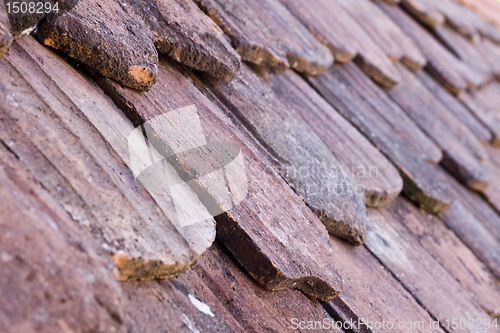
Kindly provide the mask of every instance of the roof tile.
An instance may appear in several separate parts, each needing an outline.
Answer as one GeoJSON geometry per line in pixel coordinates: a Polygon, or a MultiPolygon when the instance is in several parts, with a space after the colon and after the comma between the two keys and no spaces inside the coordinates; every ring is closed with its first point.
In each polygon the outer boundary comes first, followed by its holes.
{"type": "Polygon", "coordinates": [[[330,48],[338,61],[343,62],[349,61],[355,57],[355,61],[378,83],[385,87],[389,88],[395,86],[399,81],[399,75],[393,64],[381,48],[344,8],[335,1],[321,0],[308,1],[302,0],[282,0],[289,10],[323,42],[330,48]]]}
{"type": "Polygon", "coordinates": [[[378,2],[381,7],[401,28],[405,33],[411,37],[424,54],[428,61],[427,69],[439,82],[455,95],[468,87],[477,87],[485,84],[487,80],[487,76],[470,68],[451,53],[443,46],[428,32],[410,17],[401,9],[396,6],[391,6],[378,2]]]}
{"type": "Polygon", "coordinates": [[[403,80],[400,85],[388,93],[422,129],[426,133],[442,148],[444,157],[442,162],[458,179],[471,188],[480,191],[485,189],[491,181],[491,176],[478,159],[486,159],[487,155],[481,143],[439,100],[418,80],[416,76],[403,67],[399,65],[403,80]]]}
{"type": "Polygon", "coordinates": [[[404,182],[403,192],[424,209],[433,213],[437,213],[447,210],[453,201],[452,195],[441,180],[424,160],[425,156],[431,152],[422,149],[415,151],[414,145],[420,145],[425,142],[429,150],[436,150],[430,156],[440,155],[440,151],[432,142],[403,111],[388,98],[380,88],[375,85],[358,69],[352,63],[335,67],[324,75],[317,78],[311,78],[310,81],[321,94],[328,101],[389,159],[399,170],[404,182]],[[408,140],[408,135],[415,135],[414,139],[408,140]],[[408,128],[415,128],[414,132],[408,128]],[[365,88],[374,85],[369,89],[365,88]]]}
{"type": "Polygon", "coordinates": [[[295,112],[279,101],[270,87],[247,67],[243,66],[235,80],[230,84],[222,84],[211,89],[214,94],[260,141],[278,161],[278,169],[283,178],[289,183],[296,193],[300,195],[326,226],[329,232],[347,240],[353,244],[359,245],[363,243],[366,235],[365,212],[365,202],[363,194],[357,187],[357,183],[348,172],[343,169],[338,161],[320,139],[295,112]],[[322,172],[326,169],[332,172],[322,172]]]}
{"type": "MultiPolygon", "coordinates": [[[[465,106],[457,98],[452,95],[425,71],[419,71],[415,73],[421,83],[425,85],[428,90],[432,92],[449,111],[453,113],[456,118],[464,125],[468,128],[471,133],[480,141],[484,143],[492,141],[492,135],[489,129],[465,106]]],[[[479,152],[485,148],[481,147],[480,146],[478,156],[481,160],[487,158],[479,152]]],[[[474,148],[472,153],[478,153],[474,148]]],[[[475,146],[472,144],[471,148],[475,146]]]]}
{"type": "Polygon", "coordinates": [[[365,192],[366,206],[380,207],[393,200],[402,190],[402,180],[396,168],[361,134],[346,120],[311,87],[301,78],[289,70],[282,75],[273,76],[270,80],[273,90],[283,103],[295,110],[328,147],[344,168],[354,177],[365,192]]]}
{"type": "Polygon", "coordinates": [[[146,23],[154,33],[155,45],[158,51],[194,69],[205,72],[219,79],[230,81],[235,75],[239,68],[241,62],[240,57],[233,48],[220,28],[207,16],[201,11],[193,1],[189,0],[126,0],[128,4],[146,23]]]}
{"type": "Polygon", "coordinates": [[[450,229],[452,229],[457,235],[488,268],[497,279],[500,277],[500,249],[497,244],[500,240],[500,228],[499,226],[500,218],[497,214],[480,195],[471,192],[464,188],[451,176],[442,172],[443,176],[447,179],[447,184],[456,194],[457,200],[448,211],[440,215],[450,229]]]}
{"type": "MultiPolygon", "coordinates": [[[[265,165],[255,151],[258,149],[242,129],[235,126],[223,111],[228,111],[218,107],[207,99],[198,88],[202,86],[198,79],[186,70],[184,77],[172,64],[161,60],[159,68],[159,81],[149,92],[141,93],[125,88],[110,80],[100,80],[101,87],[114,97],[114,101],[121,105],[127,105],[123,110],[133,117],[138,115],[144,122],[187,105],[194,104],[205,134],[208,146],[218,142],[227,142],[235,144],[240,147],[245,168],[245,179],[241,180],[248,185],[248,192],[243,201],[231,208],[230,212],[220,214],[216,216],[218,236],[241,264],[257,281],[270,290],[279,290],[291,288],[301,289],[307,294],[325,300],[330,299],[338,294],[343,287],[329,254],[331,250],[327,231],[316,217],[284,182],[273,168],[265,165]]],[[[171,137],[178,140],[190,139],[191,134],[173,130],[161,123],[154,126],[159,139],[169,142],[171,137]]],[[[193,186],[202,186],[204,191],[221,205],[225,202],[218,195],[218,184],[210,183],[199,179],[193,186]]],[[[199,159],[191,159],[178,155],[179,168],[189,170],[198,170],[199,159]]],[[[245,69],[243,65],[235,81],[226,84],[234,87],[245,69]]],[[[359,235],[356,230],[351,235],[357,241],[364,236],[361,229],[359,235]]],[[[213,156],[214,149],[210,148],[213,156]]]]}
{"type": "Polygon", "coordinates": [[[126,11],[118,1],[112,0],[103,0],[98,3],[93,1],[83,0],[74,7],[68,10],[62,15],[54,13],[49,14],[44,21],[39,24],[35,36],[44,44],[60,50],[81,62],[97,70],[101,73],[135,89],[148,90],[157,80],[157,71],[158,55],[153,42],[153,34],[133,12],[126,11]]]}
{"type": "Polygon", "coordinates": [[[44,48],[30,37],[15,43],[1,64],[3,70],[12,74],[1,76],[3,93],[0,97],[4,100],[13,94],[22,98],[23,110],[15,107],[15,103],[2,103],[4,109],[11,114],[2,121],[2,139],[8,142],[17,138],[18,146],[13,148],[51,195],[61,200],[61,205],[82,225],[92,230],[97,242],[112,255],[117,255],[120,279],[141,279],[164,278],[174,275],[189,265],[209,247],[215,238],[215,222],[210,219],[197,224],[195,228],[181,228],[170,195],[158,191],[149,193],[137,186],[133,174],[127,139],[134,127],[93,82],[73,69],[56,54],[44,48]]]}
{"type": "MultiPolygon", "coordinates": [[[[387,267],[428,311],[434,317],[444,322],[449,318],[459,318],[463,316],[475,318],[487,318],[488,314],[473,298],[471,294],[432,254],[427,251],[404,225],[405,218],[413,219],[412,223],[419,224],[419,220],[430,218],[416,209],[401,198],[397,198],[390,206],[398,205],[396,209],[383,208],[379,210],[368,209],[370,231],[366,245],[371,252],[387,267]],[[442,297],[437,291],[446,291],[447,297],[442,297]]],[[[490,327],[486,332],[494,332],[495,328],[490,327]]],[[[468,332],[474,332],[474,329],[467,329],[468,332]]]]}
{"type": "Polygon", "coordinates": [[[241,55],[242,59],[265,67],[273,73],[282,73],[285,69],[290,68],[309,75],[320,75],[333,64],[333,57],[327,48],[323,45],[277,0],[256,0],[252,1],[236,0],[194,0],[222,29],[230,38],[235,49],[241,55]]]}
{"type": "Polygon", "coordinates": [[[410,70],[417,70],[423,67],[426,63],[426,59],[422,53],[413,42],[374,2],[369,0],[337,0],[352,16],[358,23],[369,35],[373,40],[387,55],[393,61],[402,61],[410,70]]]}

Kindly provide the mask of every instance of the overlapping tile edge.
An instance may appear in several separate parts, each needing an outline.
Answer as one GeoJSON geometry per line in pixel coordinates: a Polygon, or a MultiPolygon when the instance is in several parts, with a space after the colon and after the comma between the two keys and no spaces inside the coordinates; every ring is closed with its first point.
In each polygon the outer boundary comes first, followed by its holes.
{"type": "MultiPolygon", "coordinates": [[[[498,264],[495,261],[494,256],[490,256],[489,258],[487,254],[489,250],[486,245],[486,249],[481,249],[476,247],[475,241],[473,237],[472,238],[466,235],[466,233],[461,233],[456,231],[461,238],[464,242],[469,245],[476,256],[477,256],[486,263],[490,270],[492,270],[495,275],[498,274],[495,270],[498,264]]],[[[498,238],[493,238],[493,240],[487,244],[494,248],[494,244],[498,243],[498,238]]],[[[450,229],[458,228],[450,222],[450,229]]],[[[426,301],[424,301],[425,304],[430,304],[426,301]]],[[[491,105],[496,105],[493,101],[491,105]]],[[[492,253],[493,255],[496,253],[492,253]]],[[[492,312],[493,314],[496,312],[492,312]]],[[[489,124],[484,124],[487,125],[489,124]]]]}

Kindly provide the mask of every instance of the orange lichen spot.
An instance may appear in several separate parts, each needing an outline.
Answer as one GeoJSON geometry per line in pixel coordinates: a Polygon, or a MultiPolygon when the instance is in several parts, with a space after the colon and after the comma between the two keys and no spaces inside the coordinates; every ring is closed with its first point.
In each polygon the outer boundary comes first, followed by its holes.
{"type": "Polygon", "coordinates": [[[146,83],[154,80],[151,72],[149,69],[139,66],[134,65],[129,67],[129,73],[137,82],[142,83],[146,83]]]}
{"type": "Polygon", "coordinates": [[[53,48],[56,48],[57,50],[57,47],[55,43],[54,39],[50,38],[46,38],[44,41],[44,44],[53,48]]]}

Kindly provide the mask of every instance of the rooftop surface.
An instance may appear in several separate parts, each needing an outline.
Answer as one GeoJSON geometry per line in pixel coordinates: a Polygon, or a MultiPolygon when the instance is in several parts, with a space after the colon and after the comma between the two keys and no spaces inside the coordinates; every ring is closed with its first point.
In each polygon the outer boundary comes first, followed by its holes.
{"type": "Polygon", "coordinates": [[[500,3],[495,0],[123,0],[46,2],[41,13],[29,13],[29,1],[0,3],[0,285],[0,332],[363,332],[500,332],[500,23],[500,3]]]}

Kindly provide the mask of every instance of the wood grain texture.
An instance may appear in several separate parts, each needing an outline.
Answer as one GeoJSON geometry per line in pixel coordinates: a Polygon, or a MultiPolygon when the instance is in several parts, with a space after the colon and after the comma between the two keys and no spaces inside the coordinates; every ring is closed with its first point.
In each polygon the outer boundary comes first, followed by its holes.
{"type": "MultiPolygon", "coordinates": [[[[77,225],[69,214],[60,205],[59,200],[46,191],[7,145],[0,144],[0,192],[2,199],[0,203],[0,251],[2,262],[0,295],[5,302],[0,311],[0,330],[7,333],[32,331],[43,332],[71,331],[78,332],[157,332],[162,331],[187,332],[199,331],[208,332],[242,332],[248,322],[239,317],[235,318],[225,306],[229,304],[217,298],[202,278],[197,276],[186,278],[182,274],[178,279],[119,283],[112,274],[113,264],[105,251],[92,238],[89,231],[83,226],[77,225]]],[[[247,314],[251,313],[248,308],[250,304],[255,304],[252,314],[258,311],[260,321],[252,321],[253,329],[258,330],[263,322],[272,323],[283,323],[293,317],[311,318],[315,316],[329,317],[317,302],[313,303],[298,291],[275,294],[262,289],[233,262],[228,264],[231,273],[239,278],[226,284],[227,289],[240,291],[245,294],[247,314]],[[273,305],[274,315],[262,313],[262,303],[273,305]]],[[[214,280],[224,279],[223,272],[215,271],[214,280]]],[[[224,260],[231,260],[224,253],[224,260]]]]}
{"type": "Polygon", "coordinates": [[[435,2],[436,5],[446,18],[446,23],[456,31],[472,41],[477,42],[483,37],[500,44],[500,27],[492,24],[479,15],[476,11],[472,10],[456,1],[450,0],[445,0],[443,1],[435,2]]]}
{"type": "MultiPolygon", "coordinates": [[[[353,248],[340,240],[332,239],[334,245],[335,257],[338,267],[342,267],[341,272],[344,283],[343,292],[335,299],[327,303],[325,307],[335,319],[347,322],[358,322],[360,318],[375,322],[390,321],[394,323],[401,321],[422,321],[426,323],[425,327],[417,327],[407,331],[416,332],[444,332],[439,328],[432,328],[428,326],[430,318],[429,314],[403,286],[396,275],[395,277],[374,257],[366,247],[353,248]]],[[[350,332],[385,331],[376,329],[369,330],[364,324],[350,332]]]]}
{"type": "Polygon", "coordinates": [[[495,24],[500,27],[500,6],[496,0],[454,0],[474,10],[491,23],[495,24]]]}
{"type": "Polygon", "coordinates": [[[500,27],[493,25],[482,17],[475,11],[459,3],[459,1],[449,0],[436,1],[428,0],[408,0],[402,2],[404,8],[414,16],[419,21],[431,28],[437,28],[441,26],[447,25],[466,38],[474,42],[478,42],[482,37],[486,37],[498,43],[500,35],[500,27]]]}
{"type": "MultiPolygon", "coordinates": [[[[122,284],[124,300],[121,305],[124,319],[124,325],[128,332],[171,332],[190,333],[199,332],[220,333],[243,332],[244,328],[241,324],[224,306],[214,295],[208,287],[202,282],[195,281],[191,283],[182,274],[169,280],[132,282],[122,284]]],[[[234,287],[240,288],[235,282],[234,287]]]]}
{"type": "Polygon", "coordinates": [[[498,162],[498,156],[500,155],[497,149],[491,146],[487,147],[490,156],[496,160],[489,160],[486,165],[488,169],[492,175],[492,182],[490,186],[483,192],[484,197],[493,208],[498,212],[500,212],[500,170],[498,162]]]}
{"type": "Polygon", "coordinates": [[[500,56],[500,46],[494,43],[487,39],[483,38],[479,43],[475,44],[476,49],[487,63],[490,69],[493,73],[496,78],[500,77],[500,64],[497,60],[500,56]]]}
{"type": "MultiPolygon", "coordinates": [[[[425,71],[417,71],[415,74],[423,85],[437,97],[440,101],[462,124],[466,126],[473,135],[481,142],[486,143],[492,140],[492,135],[490,131],[467,107],[462,104],[458,98],[452,95],[425,71]]],[[[478,154],[479,158],[485,159],[486,158],[483,154],[478,154]]],[[[483,146],[478,149],[484,151],[483,146]]]]}
{"type": "Polygon", "coordinates": [[[500,286],[486,266],[475,255],[458,237],[455,233],[446,226],[442,220],[433,217],[429,218],[414,218],[409,211],[408,214],[402,222],[419,240],[420,244],[454,277],[466,291],[470,292],[473,299],[489,314],[493,317],[498,317],[500,314],[500,286]]]}
{"type": "Polygon", "coordinates": [[[401,178],[396,168],[360,133],[347,121],[311,87],[295,73],[288,71],[282,75],[270,77],[269,82],[273,90],[280,99],[284,103],[290,108],[295,110],[328,147],[333,154],[339,161],[344,169],[350,173],[364,190],[366,205],[372,207],[380,207],[390,202],[401,192],[403,183],[401,178]]]}
{"type": "Polygon", "coordinates": [[[492,184],[490,186],[483,194],[486,199],[489,203],[496,211],[500,213],[500,150],[496,147],[489,145],[486,148],[488,152],[490,158],[487,164],[488,168],[492,174],[493,178],[492,184]]]}
{"type": "MultiPolygon", "coordinates": [[[[310,81],[325,99],[329,102],[392,162],[399,170],[404,182],[403,193],[423,208],[432,213],[438,213],[446,210],[453,201],[453,197],[440,178],[433,172],[433,168],[427,164],[424,160],[403,137],[411,133],[407,128],[394,126],[386,117],[393,120],[400,119],[419,131],[417,126],[381,91],[367,89],[357,83],[365,81],[372,83],[355,67],[348,64],[336,67],[319,78],[311,78],[310,81]],[[361,95],[364,91],[368,94],[361,95]],[[393,111],[390,115],[386,112],[393,111]]],[[[428,138],[424,142],[431,142],[428,138]]],[[[423,142],[414,141],[414,144],[423,142]]],[[[426,138],[422,133],[421,137],[426,138]]]]}
{"type": "Polygon", "coordinates": [[[441,25],[445,22],[445,18],[443,14],[438,10],[432,0],[401,0],[400,2],[403,7],[416,18],[421,22],[430,27],[436,27],[441,25]]]}
{"type": "Polygon", "coordinates": [[[233,48],[220,28],[190,0],[150,0],[146,1],[132,0],[127,0],[128,5],[143,19],[154,34],[156,47],[159,52],[166,54],[177,61],[197,70],[205,72],[221,80],[230,81],[238,71],[241,61],[240,57],[233,48]]]}
{"type": "Polygon", "coordinates": [[[488,80],[491,80],[494,74],[493,69],[487,59],[482,55],[478,49],[477,44],[474,44],[446,25],[439,26],[433,29],[436,35],[449,50],[450,50],[459,58],[472,68],[488,76],[488,80]]]}
{"type": "Polygon", "coordinates": [[[75,59],[97,70],[102,74],[135,89],[148,90],[157,80],[157,71],[158,55],[154,45],[154,36],[147,26],[134,13],[123,8],[123,4],[115,0],[105,0],[98,3],[90,0],[80,0],[78,5],[66,11],[61,15],[54,13],[49,14],[43,22],[38,25],[36,36],[43,44],[60,50],[75,59]]]}
{"type": "Polygon", "coordinates": [[[482,99],[479,95],[478,91],[474,91],[460,93],[457,97],[484,125],[489,129],[492,134],[492,139],[491,143],[497,146],[500,146],[500,118],[494,108],[488,105],[487,101],[482,99]]]}
{"type": "Polygon", "coordinates": [[[13,37],[10,28],[10,24],[8,16],[5,5],[5,3],[0,3],[0,60],[1,60],[13,41],[13,37]]]}
{"type": "Polygon", "coordinates": [[[216,310],[220,307],[232,315],[242,327],[241,331],[252,332],[258,332],[263,330],[274,331],[291,331],[293,326],[292,318],[296,318],[300,321],[309,321],[329,319],[330,317],[317,300],[309,298],[297,290],[289,290],[270,292],[262,288],[249,276],[242,271],[235,261],[231,259],[229,252],[220,243],[215,242],[213,247],[202,256],[193,267],[174,280],[174,282],[189,283],[197,288],[198,293],[201,297],[216,310]]]}
{"type": "Polygon", "coordinates": [[[483,164],[478,161],[488,158],[484,148],[477,138],[453,115],[441,101],[419,81],[417,77],[402,66],[399,67],[403,79],[400,85],[388,93],[401,107],[443,150],[443,159],[442,163],[453,175],[470,188],[479,191],[484,190],[491,181],[491,176],[483,164]]]}
{"type": "MultiPolygon", "coordinates": [[[[418,220],[429,218],[420,212],[402,198],[397,198],[392,204],[379,210],[369,209],[370,230],[366,245],[371,252],[397,277],[405,287],[428,311],[434,318],[438,318],[442,322],[449,318],[463,316],[475,318],[487,318],[492,319],[489,315],[465,288],[466,286],[459,283],[454,275],[447,270],[436,258],[421,245],[416,237],[404,226],[404,222],[407,217],[415,220],[413,224],[418,224],[418,220]]],[[[494,327],[488,330],[462,329],[454,330],[450,328],[450,331],[485,332],[495,332],[494,327]]]]}
{"type": "Polygon", "coordinates": [[[386,54],[392,61],[400,61],[411,70],[415,71],[422,68],[426,63],[426,59],[422,53],[413,42],[373,1],[367,0],[359,0],[355,1],[343,0],[337,0],[352,16],[364,29],[373,40],[386,54]]]}
{"type": "MultiPolygon", "coordinates": [[[[239,127],[232,123],[223,111],[207,99],[198,88],[202,88],[200,81],[187,71],[183,75],[171,64],[161,60],[159,70],[159,82],[148,93],[140,93],[123,87],[109,80],[100,80],[100,84],[114,100],[132,118],[139,122],[144,122],[188,105],[195,105],[208,144],[215,142],[227,142],[235,144],[241,148],[245,168],[244,171],[248,185],[248,193],[242,202],[216,217],[218,236],[239,262],[258,282],[270,290],[299,289],[308,294],[321,299],[331,299],[341,291],[342,285],[330,258],[330,245],[327,231],[321,223],[279,176],[268,162],[264,163],[256,153],[254,141],[239,127]]],[[[182,131],[173,131],[167,127],[156,127],[156,131],[164,141],[171,142],[171,136],[180,142],[189,139],[190,134],[182,131]]],[[[217,192],[217,184],[203,183],[204,189],[219,203],[223,203],[217,192]]],[[[194,170],[198,162],[179,156],[179,162],[194,170]]],[[[235,85],[234,80],[230,85],[235,85]]],[[[191,115],[186,114],[186,119],[191,115]]]]}
{"type": "Polygon", "coordinates": [[[500,277],[500,267],[499,263],[500,259],[500,248],[498,245],[500,241],[500,218],[497,213],[481,196],[466,189],[462,186],[453,178],[443,172],[443,176],[447,179],[447,183],[457,196],[457,200],[448,211],[440,215],[440,216],[447,225],[488,268],[497,279],[500,277]]]}
{"type": "Polygon", "coordinates": [[[411,37],[416,45],[421,49],[428,61],[426,68],[437,81],[455,95],[469,87],[477,87],[485,84],[488,78],[483,74],[472,69],[455,56],[442,45],[429,33],[400,8],[396,6],[390,6],[382,2],[377,3],[400,27],[407,35],[411,37]]]}
{"type": "Polygon", "coordinates": [[[87,230],[75,223],[70,215],[60,207],[57,199],[52,196],[42,187],[20,159],[12,151],[8,144],[1,142],[0,148],[0,246],[2,260],[0,297],[5,301],[0,310],[0,330],[7,333],[22,332],[55,332],[64,328],[75,331],[116,332],[125,332],[119,321],[120,314],[116,292],[117,283],[111,271],[113,266],[99,255],[87,230]]]}
{"type": "Polygon", "coordinates": [[[307,125],[294,110],[281,103],[269,86],[247,67],[243,66],[235,80],[230,84],[222,84],[210,90],[249,130],[269,152],[276,160],[278,170],[282,176],[322,221],[330,233],[357,245],[363,244],[366,234],[364,193],[359,188],[357,183],[347,171],[343,168],[338,160],[321,140],[307,125]]]}
{"type": "Polygon", "coordinates": [[[438,163],[442,160],[442,153],[440,149],[419,127],[387,94],[384,90],[369,80],[358,67],[352,64],[345,64],[340,66],[336,66],[331,72],[342,81],[342,83],[354,91],[375,110],[377,115],[390,125],[393,129],[394,134],[404,141],[405,145],[414,153],[429,164],[434,165],[438,163]]]}
{"type": "Polygon", "coordinates": [[[390,88],[396,85],[399,81],[399,75],[392,63],[385,53],[358,22],[341,6],[336,1],[320,0],[309,1],[301,0],[282,0],[289,10],[321,41],[330,48],[338,62],[347,62],[354,58],[355,62],[378,83],[386,88],[390,88]]]}
{"type": "Polygon", "coordinates": [[[289,67],[308,75],[320,75],[334,63],[332,53],[314,37],[278,0],[258,0],[249,2],[242,0],[194,0],[222,29],[231,39],[233,46],[244,60],[263,66],[273,73],[280,74],[289,67]]]}
{"type": "Polygon", "coordinates": [[[193,226],[181,227],[170,193],[161,192],[149,193],[137,185],[131,170],[128,137],[134,128],[122,113],[98,88],[90,79],[73,69],[58,56],[44,48],[33,39],[27,37],[12,46],[2,67],[13,76],[2,76],[5,102],[2,126],[2,139],[18,145],[13,148],[48,191],[61,200],[65,209],[81,224],[94,231],[94,235],[116,260],[119,269],[118,274],[120,279],[145,279],[170,277],[187,267],[209,247],[215,237],[215,226],[212,218],[193,226]],[[15,123],[15,117],[23,120],[15,123]],[[16,101],[12,93],[18,96],[16,101]]]}

